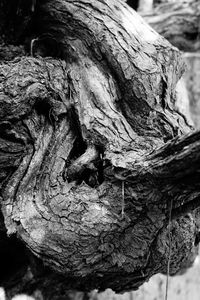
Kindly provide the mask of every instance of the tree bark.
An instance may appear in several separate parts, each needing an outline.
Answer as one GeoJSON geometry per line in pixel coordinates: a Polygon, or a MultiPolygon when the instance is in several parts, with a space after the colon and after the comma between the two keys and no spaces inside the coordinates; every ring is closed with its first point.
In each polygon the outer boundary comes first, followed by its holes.
{"type": "Polygon", "coordinates": [[[45,1],[22,1],[15,7],[11,1],[1,1],[1,22],[0,27],[2,54],[0,73],[0,173],[1,207],[8,236],[16,235],[30,251],[28,255],[30,262],[19,283],[12,290],[13,276],[3,284],[12,291],[32,292],[36,287],[42,290],[46,299],[54,299],[61,290],[66,298],[66,289],[90,290],[95,288],[103,290],[109,287],[118,292],[136,289],[157,272],[166,272],[170,251],[171,255],[170,275],[179,271],[196,246],[197,226],[195,209],[200,206],[199,194],[200,188],[198,177],[200,166],[200,133],[192,133],[192,125],[176,100],[176,86],[185,68],[179,51],[147,25],[139,15],[122,2],[107,0],[95,1],[49,0],[45,1]]]}

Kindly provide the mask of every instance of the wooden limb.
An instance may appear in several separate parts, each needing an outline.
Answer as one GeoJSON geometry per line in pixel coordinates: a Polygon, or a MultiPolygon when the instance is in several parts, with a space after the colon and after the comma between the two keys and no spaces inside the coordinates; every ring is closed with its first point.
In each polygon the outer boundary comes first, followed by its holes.
{"type": "MultiPolygon", "coordinates": [[[[13,61],[0,61],[0,126],[0,160],[1,206],[8,235],[17,234],[31,252],[42,264],[45,275],[40,273],[30,280],[30,286],[36,284],[46,290],[53,286],[54,290],[63,286],[84,290],[112,288],[117,291],[136,289],[155,273],[166,270],[169,249],[166,231],[170,201],[173,197],[173,211],[193,201],[199,194],[199,184],[197,180],[199,169],[199,133],[184,138],[184,134],[191,133],[191,127],[186,116],[177,109],[175,87],[183,72],[184,68],[179,51],[172,46],[145,23],[143,19],[121,2],[114,3],[110,0],[94,1],[49,0],[36,2],[34,14],[30,14],[30,3],[20,2],[23,17],[29,11],[32,27],[27,28],[23,18],[18,34],[27,35],[38,39],[31,54],[39,57],[24,56],[13,61]],[[90,162],[94,163],[101,180],[92,184],[85,175],[83,170],[90,162]],[[63,175],[68,173],[81,180],[67,180],[63,175]],[[51,44],[59,45],[59,51],[51,51],[51,44]],[[99,158],[96,150],[100,151],[99,158]]],[[[194,215],[185,216],[185,210],[179,219],[174,220],[172,255],[174,259],[171,269],[172,275],[181,268],[181,263],[193,249],[196,231],[194,215]]],[[[0,33],[4,27],[5,17],[1,19],[0,33]]],[[[9,25],[7,33],[13,32],[13,24],[9,25]]],[[[93,172],[93,168],[88,168],[88,172],[93,172]]]]}
{"type": "Polygon", "coordinates": [[[175,139],[164,145],[160,150],[155,152],[150,158],[151,162],[150,172],[154,172],[157,173],[157,170],[161,169],[162,171],[158,173],[159,178],[164,178],[172,180],[176,180],[192,174],[193,172],[198,174],[200,166],[199,164],[200,158],[199,150],[200,148],[200,133],[198,132],[193,133],[193,134],[175,139]]]}

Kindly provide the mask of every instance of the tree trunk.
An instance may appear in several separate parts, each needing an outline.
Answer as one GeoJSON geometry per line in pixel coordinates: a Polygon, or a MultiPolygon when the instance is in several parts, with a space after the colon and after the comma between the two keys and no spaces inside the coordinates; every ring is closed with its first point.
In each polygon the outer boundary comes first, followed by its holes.
{"type": "Polygon", "coordinates": [[[200,133],[193,133],[189,118],[184,113],[184,109],[178,104],[176,96],[176,85],[185,69],[179,51],[147,25],[139,15],[122,2],[107,0],[96,1],[79,0],[21,1],[14,5],[12,1],[1,1],[0,24],[1,45],[0,78],[0,167],[1,209],[7,234],[19,238],[25,246],[19,255],[24,258],[25,248],[29,249],[25,259],[19,264],[23,266],[19,283],[16,279],[16,269],[0,282],[12,293],[21,291],[31,293],[37,288],[42,291],[45,299],[66,299],[66,289],[78,289],[82,291],[89,291],[94,288],[103,290],[109,287],[118,292],[136,289],[154,274],[160,272],[166,273],[170,255],[170,275],[178,272],[189,258],[197,243],[196,209],[200,206],[200,186],[198,178],[200,167],[200,133]]]}

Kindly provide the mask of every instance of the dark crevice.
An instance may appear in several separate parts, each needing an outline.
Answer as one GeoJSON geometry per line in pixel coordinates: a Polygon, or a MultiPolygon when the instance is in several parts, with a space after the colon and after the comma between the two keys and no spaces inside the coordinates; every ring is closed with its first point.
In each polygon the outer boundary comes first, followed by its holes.
{"type": "Polygon", "coordinates": [[[49,33],[47,33],[31,39],[27,39],[25,43],[25,49],[32,55],[38,57],[36,56],[45,57],[49,57],[60,58],[62,55],[62,48],[58,41],[57,41],[55,37],[49,33]]]}
{"type": "MultiPolygon", "coordinates": [[[[80,123],[78,114],[74,106],[72,105],[71,104],[68,108],[67,117],[70,123],[71,130],[73,131],[77,139],[77,143],[78,141],[82,146],[80,150],[82,153],[80,154],[83,154],[86,148],[86,142],[84,142],[82,134],[81,125],[80,123]],[[81,149],[83,149],[83,153],[82,151],[81,149]]],[[[73,157],[74,156],[70,157],[73,158],[73,157]]]]}
{"type": "Polygon", "coordinates": [[[72,163],[71,162],[75,160],[83,154],[87,148],[87,144],[84,141],[77,138],[76,139],[75,141],[68,157],[68,164],[65,166],[70,166],[68,165],[72,163]]]}
{"type": "Polygon", "coordinates": [[[176,219],[180,217],[181,216],[187,215],[190,211],[191,212],[200,207],[200,197],[196,197],[196,198],[180,206],[175,209],[172,210],[172,219],[176,219]]]}
{"type": "Polygon", "coordinates": [[[2,122],[0,125],[1,130],[0,131],[0,138],[1,138],[9,142],[9,141],[11,142],[23,144],[23,140],[19,137],[18,138],[12,127],[11,123],[7,122],[2,122]]]}
{"type": "Polygon", "coordinates": [[[194,245],[197,246],[200,242],[200,232],[197,232],[195,238],[195,240],[194,245]]]}
{"type": "Polygon", "coordinates": [[[87,156],[87,152],[88,148],[85,142],[81,144],[80,140],[76,139],[76,140],[68,158],[66,162],[65,169],[63,173],[63,179],[69,181],[67,182],[71,182],[75,180],[77,184],[81,184],[83,181],[91,187],[96,187],[100,185],[104,181],[104,177],[103,154],[102,149],[96,148],[95,146],[97,155],[94,157],[87,156]],[[85,155],[86,162],[84,159],[79,161],[79,159],[82,159],[85,155]]]}
{"type": "Polygon", "coordinates": [[[99,159],[92,164],[93,166],[93,168],[89,167],[85,169],[82,175],[83,181],[90,186],[90,187],[95,188],[102,184],[104,180],[103,163],[103,161],[100,156],[99,159]]]}
{"type": "Polygon", "coordinates": [[[33,12],[32,10],[33,6],[33,0],[3,0],[2,3],[1,7],[2,13],[0,12],[1,21],[1,25],[0,30],[4,33],[3,37],[4,35],[5,42],[12,44],[20,44],[21,40],[21,37],[26,33],[24,33],[27,29],[28,28],[32,18],[33,12]]]}
{"type": "Polygon", "coordinates": [[[103,149],[99,149],[99,161],[97,162],[98,176],[98,180],[99,184],[102,184],[105,178],[104,177],[104,161],[103,159],[104,153],[103,149]]]}
{"type": "Polygon", "coordinates": [[[127,0],[127,2],[126,0],[127,4],[135,10],[137,10],[139,5],[139,0],[127,0]]]}
{"type": "Polygon", "coordinates": [[[162,80],[162,91],[161,100],[161,104],[163,109],[166,109],[166,98],[167,84],[165,80],[162,80]]]}
{"type": "Polygon", "coordinates": [[[42,115],[43,115],[49,124],[53,126],[55,125],[57,118],[58,117],[54,114],[54,110],[48,99],[38,99],[35,104],[34,107],[35,110],[39,116],[42,115]]]}
{"type": "Polygon", "coordinates": [[[1,223],[0,234],[0,270],[1,268],[0,277],[0,285],[6,287],[16,283],[15,282],[15,281],[22,277],[26,270],[28,265],[28,258],[26,252],[26,248],[24,244],[18,239],[16,235],[12,235],[11,237],[7,237],[6,230],[3,224],[3,217],[1,213],[0,214],[1,223]],[[18,275],[21,274],[21,276],[18,275]]]}
{"type": "Polygon", "coordinates": [[[36,111],[38,114],[39,115],[43,115],[48,119],[49,119],[49,115],[51,108],[51,106],[49,102],[47,101],[49,100],[42,100],[38,99],[36,102],[34,107],[36,111]]]}
{"type": "Polygon", "coordinates": [[[78,158],[85,152],[87,148],[87,144],[82,140],[82,138],[80,139],[77,137],[74,142],[73,145],[73,146],[65,163],[65,165],[63,173],[63,180],[66,181],[66,179],[69,181],[67,182],[73,181],[69,179],[71,178],[67,178],[67,171],[66,173],[66,171],[73,161],[74,161],[78,158]]]}
{"type": "Polygon", "coordinates": [[[24,128],[20,128],[21,124],[15,123],[13,120],[13,123],[7,122],[2,122],[0,125],[0,138],[1,142],[0,149],[0,194],[7,185],[9,180],[17,169],[25,153],[30,141],[29,137],[26,130],[24,128]]]}
{"type": "Polygon", "coordinates": [[[184,36],[187,41],[194,41],[198,39],[199,38],[199,34],[198,30],[194,32],[184,32],[184,36]]]}

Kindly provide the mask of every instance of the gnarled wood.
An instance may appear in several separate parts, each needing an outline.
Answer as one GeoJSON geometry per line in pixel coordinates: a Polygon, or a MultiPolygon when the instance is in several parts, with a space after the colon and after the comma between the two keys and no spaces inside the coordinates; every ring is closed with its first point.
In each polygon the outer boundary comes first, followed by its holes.
{"type": "MultiPolygon", "coordinates": [[[[169,253],[169,211],[172,204],[172,258],[170,273],[175,274],[181,267],[193,249],[197,230],[194,213],[187,214],[199,206],[199,156],[200,140],[199,133],[189,134],[193,130],[189,120],[177,104],[176,97],[176,85],[185,69],[179,51],[147,25],[142,18],[121,1],[115,3],[110,0],[93,1],[49,0],[24,5],[23,1],[19,7],[22,23],[12,36],[16,43],[20,41],[25,45],[20,57],[13,60],[1,60],[0,65],[0,151],[1,205],[8,234],[16,234],[39,260],[34,261],[36,272],[25,283],[30,287],[36,285],[45,291],[51,287],[55,292],[62,287],[84,290],[112,288],[117,291],[136,289],[156,272],[166,272],[169,253]],[[31,56],[21,56],[27,51],[29,42],[31,56]],[[48,269],[41,268],[43,263],[48,269]]],[[[13,24],[9,24],[2,45],[8,43],[13,24]]],[[[7,3],[2,0],[2,11],[9,12],[7,3]]],[[[9,58],[17,51],[9,44],[9,58]]],[[[5,18],[2,17],[0,29],[5,31],[5,18]]]]}

